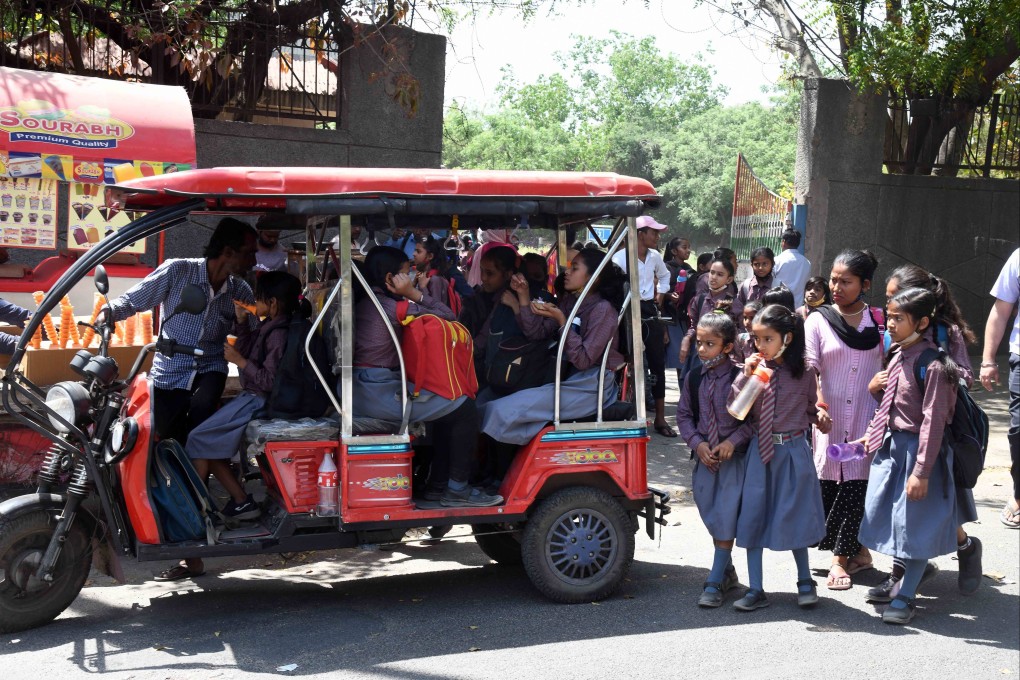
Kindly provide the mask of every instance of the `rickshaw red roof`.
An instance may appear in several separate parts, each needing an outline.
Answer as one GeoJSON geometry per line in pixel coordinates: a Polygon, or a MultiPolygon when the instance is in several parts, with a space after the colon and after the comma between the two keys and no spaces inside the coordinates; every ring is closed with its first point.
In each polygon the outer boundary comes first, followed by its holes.
{"type": "Polygon", "coordinates": [[[654,188],[647,180],[609,173],[505,171],[475,170],[285,167],[230,167],[193,170],[137,179],[117,186],[128,194],[126,199],[129,207],[145,208],[174,204],[190,198],[206,196],[212,206],[240,208],[283,208],[286,198],[312,197],[379,196],[443,196],[507,198],[586,198],[659,200],[654,188]]]}

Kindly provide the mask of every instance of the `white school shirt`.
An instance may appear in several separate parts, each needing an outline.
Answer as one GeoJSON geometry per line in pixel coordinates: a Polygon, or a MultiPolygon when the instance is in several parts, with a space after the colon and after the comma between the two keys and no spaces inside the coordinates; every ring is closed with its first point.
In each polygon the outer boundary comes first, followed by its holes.
{"type": "MultiPolygon", "coordinates": [[[[990,292],[997,299],[1016,304],[1020,298],[1020,249],[1016,249],[1007,260],[990,292]]],[[[1009,344],[1009,351],[1014,354],[1020,354],[1020,309],[1018,309],[1010,335],[1009,344]]]]}
{"type": "MultiPolygon", "coordinates": [[[[638,259],[639,294],[642,301],[653,300],[656,293],[667,294],[670,289],[670,274],[658,250],[648,249],[644,262],[638,259]]],[[[626,250],[621,250],[613,255],[612,261],[620,267],[627,274],[626,259],[627,255],[626,250]]]]}
{"type": "Polygon", "coordinates": [[[804,286],[810,277],[811,262],[795,249],[788,249],[782,251],[775,259],[774,266],[772,274],[774,278],[773,287],[777,287],[781,283],[785,283],[793,294],[795,309],[803,305],[804,286]]]}

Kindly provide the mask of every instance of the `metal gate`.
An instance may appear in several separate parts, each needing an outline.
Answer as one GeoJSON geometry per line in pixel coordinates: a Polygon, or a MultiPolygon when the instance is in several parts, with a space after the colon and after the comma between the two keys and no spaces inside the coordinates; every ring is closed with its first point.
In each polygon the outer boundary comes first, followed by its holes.
{"type": "Polygon", "coordinates": [[[749,260],[754,249],[764,246],[769,247],[778,254],[780,247],[780,237],[785,228],[792,209],[792,202],[771,191],[755,174],[742,155],[738,154],[737,169],[731,223],[730,246],[741,260],[749,260]]]}

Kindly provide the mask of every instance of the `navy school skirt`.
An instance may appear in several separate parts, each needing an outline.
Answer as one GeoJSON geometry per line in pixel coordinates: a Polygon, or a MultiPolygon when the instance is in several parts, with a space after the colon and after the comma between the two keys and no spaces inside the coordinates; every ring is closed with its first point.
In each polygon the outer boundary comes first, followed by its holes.
{"type": "Polygon", "coordinates": [[[754,435],[746,456],[746,470],[736,533],[736,545],[745,548],[766,548],[774,551],[799,549],[817,544],[825,535],[825,519],[820,488],[809,443],[805,437],[799,437],[784,444],[776,444],[773,458],[767,466],[762,462],[759,450],[758,438],[754,435]]]}
{"type": "Polygon", "coordinates": [[[880,553],[903,559],[929,559],[956,551],[957,507],[955,486],[952,477],[952,450],[945,442],[929,478],[927,496],[919,501],[908,501],[905,488],[907,480],[914,468],[919,440],[916,433],[898,431],[887,433],[882,448],[876,453],[871,466],[863,519],[859,535],[860,542],[865,546],[880,553]]]}

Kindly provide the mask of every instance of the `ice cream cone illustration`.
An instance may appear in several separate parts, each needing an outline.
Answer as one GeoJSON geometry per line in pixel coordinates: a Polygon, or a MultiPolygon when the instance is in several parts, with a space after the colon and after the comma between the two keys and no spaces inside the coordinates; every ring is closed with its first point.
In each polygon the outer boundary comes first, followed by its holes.
{"type": "Polygon", "coordinates": [[[44,162],[58,180],[62,181],[66,181],[62,159],[57,155],[52,155],[45,157],[44,162]]]}
{"type": "Polygon", "coordinates": [[[91,211],[93,207],[92,205],[87,203],[81,202],[75,202],[71,204],[73,209],[80,219],[84,219],[91,211]]]}

